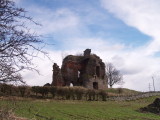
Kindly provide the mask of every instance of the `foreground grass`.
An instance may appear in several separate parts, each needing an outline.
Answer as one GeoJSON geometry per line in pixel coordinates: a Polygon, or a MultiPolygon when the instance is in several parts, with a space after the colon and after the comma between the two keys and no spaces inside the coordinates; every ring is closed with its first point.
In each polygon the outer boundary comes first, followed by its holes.
{"type": "Polygon", "coordinates": [[[154,114],[148,113],[141,113],[137,110],[140,108],[146,106],[151,103],[153,102],[156,97],[149,97],[151,98],[147,98],[134,101],[128,101],[123,102],[117,101],[108,101],[104,102],[96,101],[68,101],[58,100],[60,101],[52,100],[44,100],[18,99],[12,99],[6,100],[8,99],[2,100],[0,102],[0,106],[2,109],[5,108],[10,108],[14,109],[15,114],[19,116],[24,117],[31,119],[31,118],[35,118],[39,120],[90,120],[159,120],[160,116],[154,114]]]}

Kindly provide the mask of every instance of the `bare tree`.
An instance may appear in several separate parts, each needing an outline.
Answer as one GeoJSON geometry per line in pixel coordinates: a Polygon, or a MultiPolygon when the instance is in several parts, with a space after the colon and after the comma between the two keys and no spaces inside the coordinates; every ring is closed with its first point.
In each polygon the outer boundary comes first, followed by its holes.
{"type": "Polygon", "coordinates": [[[19,71],[16,71],[15,68],[14,68],[10,65],[5,64],[7,63],[2,64],[4,63],[0,63],[0,82],[20,82],[24,83],[24,80],[23,82],[21,74],[19,74],[19,71]]]}
{"type": "Polygon", "coordinates": [[[108,84],[110,87],[111,89],[113,85],[116,84],[122,84],[123,82],[123,77],[121,73],[119,72],[121,71],[119,71],[114,67],[112,63],[106,63],[106,77],[107,75],[108,84]]]}
{"type": "Polygon", "coordinates": [[[5,82],[18,81],[23,82],[21,75],[19,73],[20,70],[27,69],[32,70],[34,69],[32,61],[33,57],[36,57],[39,52],[41,52],[47,55],[47,53],[41,50],[42,46],[40,47],[36,47],[39,46],[38,43],[44,44],[42,40],[38,39],[40,37],[35,34],[30,32],[26,25],[23,21],[27,21],[32,22],[37,25],[39,25],[37,23],[32,20],[33,19],[25,15],[26,11],[22,8],[18,8],[13,1],[9,0],[0,0],[0,82],[5,82]]]}

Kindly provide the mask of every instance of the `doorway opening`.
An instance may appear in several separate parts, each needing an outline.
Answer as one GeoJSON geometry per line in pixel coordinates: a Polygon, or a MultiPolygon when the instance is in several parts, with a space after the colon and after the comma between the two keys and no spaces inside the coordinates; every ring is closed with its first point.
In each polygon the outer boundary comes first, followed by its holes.
{"type": "Polygon", "coordinates": [[[98,82],[93,82],[93,87],[94,89],[98,89],[98,82]]]}

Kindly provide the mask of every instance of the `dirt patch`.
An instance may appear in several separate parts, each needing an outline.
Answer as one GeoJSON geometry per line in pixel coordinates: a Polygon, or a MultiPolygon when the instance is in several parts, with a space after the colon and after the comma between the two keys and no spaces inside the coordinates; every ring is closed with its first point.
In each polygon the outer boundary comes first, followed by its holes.
{"type": "Polygon", "coordinates": [[[0,110],[0,120],[28,120],[28,119],[20,117],[16,117],[12,111],[13,110],[2,109],[4,110],[0,110]]]}

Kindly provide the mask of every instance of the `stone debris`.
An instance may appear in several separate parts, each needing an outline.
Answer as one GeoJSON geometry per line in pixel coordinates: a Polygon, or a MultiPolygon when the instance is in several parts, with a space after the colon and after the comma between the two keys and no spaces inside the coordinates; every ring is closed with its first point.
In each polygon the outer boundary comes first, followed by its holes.
{"type": "Polygon", "coordinates": [[[141,108],[140,107],[140,111],[145,112],[149,112],[153,113],[158,114],[160,115],[160,98],[156,98],[153,103],[148,105],[147,107],[141,108]]]}

